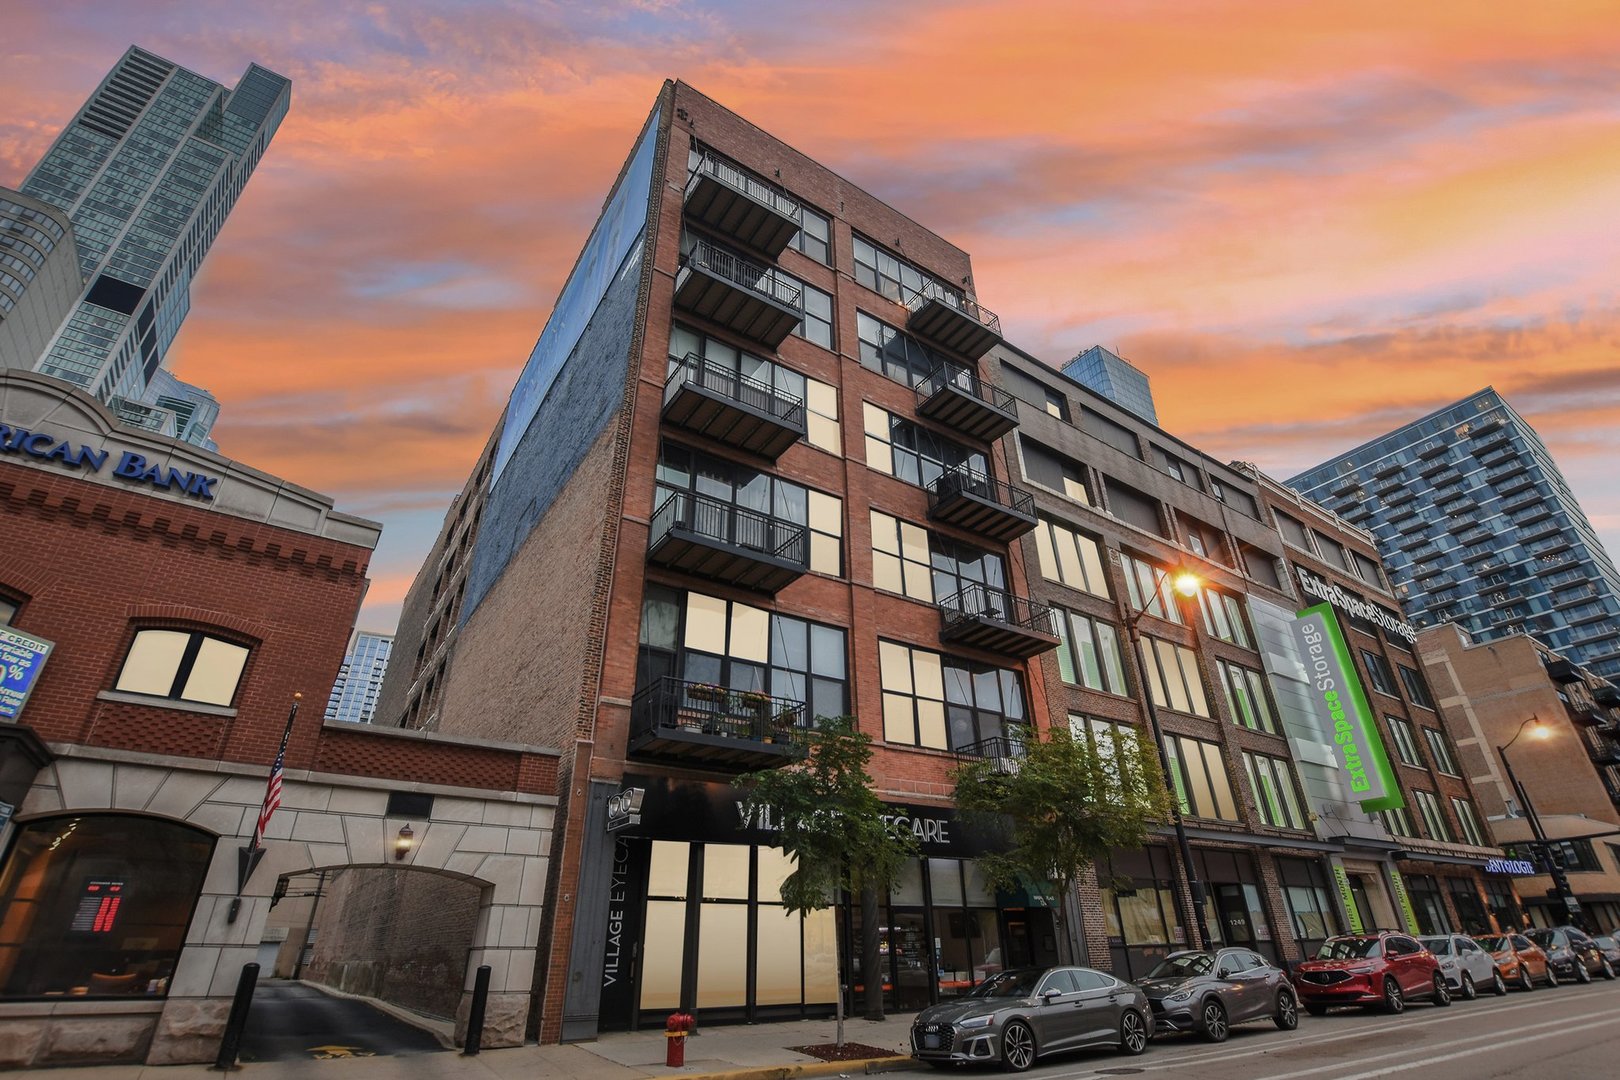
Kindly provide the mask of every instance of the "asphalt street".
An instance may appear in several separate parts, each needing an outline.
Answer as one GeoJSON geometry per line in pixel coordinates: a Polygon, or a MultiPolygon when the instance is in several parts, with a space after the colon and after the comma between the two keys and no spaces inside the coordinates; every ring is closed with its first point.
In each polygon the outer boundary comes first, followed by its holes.
{"type": "Polygon", "coordinates": [[[262,981],[255,991],[239,1059],[243,1063],[322,1060],[358,1057],[415,1055],[440,1052],[444,1049],[433,1036],[361,1001],[328,995],[310,987],[281,980],[262,981]]]}
{"type": "Polygon", "coordinates": [[[1208,1044],[1189,1036],[1160,1036],[1141,1057],[1130,1058],[1113,1051],[1084,1051],[1038,1063],[1028,1075],[1057,1080],[1102,1080],[1109,1077],[1140,1076],[1147,1080],[1193,1074],[1200,1080],[1366,1080],[1419,1074],[1426,1080],[1609,1080],[1620,1075],[1620,982],[1599,982],[1512,992],[1505,998],[1489,996],[1444,1007],[1412,1002],[1403,1015],[1390,1016],[1353,1009],[1336,1010],[1321,1018],[1301,1015],[1299,1029],[1286,1034],[1267,1022],[1237,1026],[1224,1044],[1208,1044]]]}

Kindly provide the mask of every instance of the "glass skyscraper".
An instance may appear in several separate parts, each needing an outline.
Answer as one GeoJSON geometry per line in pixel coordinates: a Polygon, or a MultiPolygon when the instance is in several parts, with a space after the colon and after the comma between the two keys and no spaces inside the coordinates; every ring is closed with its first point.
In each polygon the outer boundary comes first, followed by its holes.
{"type": "Polygon", "coordinates": [[[84,283],[84,293],[36,362],[34,370],[79,385],[110,405],[126,420],[150,428],[157,419],[178,436],[205,442],[209,432],[191,417],[153,417],[165,408],[147,393],[189,308],[189,285],[289,107],[290,80],[253,64],[231,89],[139,48],[130,47],[21,185],[24,193],[65,210],[72,222],[84,283]]]}
{"type": "Polygon", "coordinates": [[[1099,345],[1095,345],[1078,355],[1063,368],[1064,374],[1121,406],[1140,418],[1157,425],[1158,421],[1148,375],[1111,351],[1099,345]]]}
{"type": "Polygon", "coordinates": [[[369,723],[373,720],[380,690],[388,664],[394,639],[391,635],[355,631],[325,712],[325,720],[369,723]]]}
{"type": "Polygon", "coordinates": [[[1421,626],[1455,621],[1480,642],[1522,631],[1612,681],[1620,682],[1620,576],[1538,433],[1495,390],[1487,388],[1294,477],[1287,484],[1371,532],[1378,541],[1385,566],[1413,622],[1421,626]]]}

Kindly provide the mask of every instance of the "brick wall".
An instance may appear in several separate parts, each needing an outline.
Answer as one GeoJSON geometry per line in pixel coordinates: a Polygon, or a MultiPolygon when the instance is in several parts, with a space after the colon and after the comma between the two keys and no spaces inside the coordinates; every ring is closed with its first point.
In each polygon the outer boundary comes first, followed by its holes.
{"type": "Polygon", "coordinates": [[[395,868],[360,868],[340,871],[330,876],[316,918],[315,944],[304,977],[310,981],[381,1000],[436,1017],[454,1019],[462,994],[467,963],[480,908],[481,890],[473,884],[443,875],[395,868]]]}

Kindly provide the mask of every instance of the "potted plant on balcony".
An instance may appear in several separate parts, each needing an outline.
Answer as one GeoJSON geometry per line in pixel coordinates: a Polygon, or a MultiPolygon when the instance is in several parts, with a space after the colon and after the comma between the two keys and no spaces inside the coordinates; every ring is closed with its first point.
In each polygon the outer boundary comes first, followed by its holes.
{"type": "Polygon", "coordinates": [[[718,702],[723,700],[729,692],[726,688],[716,684],[708,683],[694,683],[687,686],[687,696],[700,701],[718,702]]]}
{"type": "Polygon", "coordinates": [[[772,703],[770,697],[761,691],[750,690],[739,692],[736,696],[737,709],[749,722],[752,736],[756,738],[769,739],[769,733],[766,723],[772,703]]]}

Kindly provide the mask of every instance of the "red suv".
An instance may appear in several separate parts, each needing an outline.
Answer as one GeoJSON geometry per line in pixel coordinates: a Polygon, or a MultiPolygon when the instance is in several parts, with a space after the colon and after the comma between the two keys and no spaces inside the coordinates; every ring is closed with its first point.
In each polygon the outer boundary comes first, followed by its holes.
{"type": "Polygon", "coordinates": [[[1333,1005],[1373,1005],[1393,1014],[1404,1011],[1408,998],[1427,998],[1440,1007],[1451,1004],[1451,996],[1437,959],[1411,935],[1386,931],[1330,938],[1322,944],[1315,959],[1299,963],[1292,976],[1300,1000],[1310,1014],[1321,1016],[1333,1005]]]}

